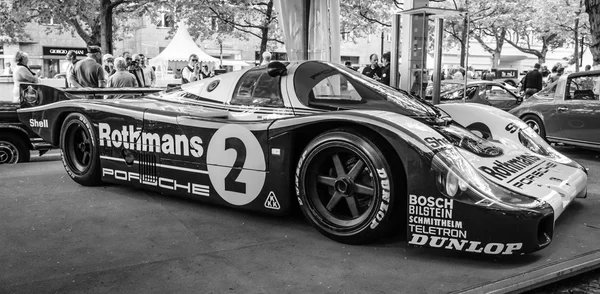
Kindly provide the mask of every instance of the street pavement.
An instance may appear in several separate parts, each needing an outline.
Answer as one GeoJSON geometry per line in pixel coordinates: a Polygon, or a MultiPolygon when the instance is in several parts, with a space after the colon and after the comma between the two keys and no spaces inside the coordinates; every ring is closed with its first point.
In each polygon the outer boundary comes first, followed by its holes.
{"type": "Polygon", "coordinates": [[[600,222],[597,212],[600,208],[599,153],[572,148],[560,149],[590,168],[589,198],[577,200],[558,220],[553,243],[545,249],[530,255],[508,258],[487,257],[447,251],[408,247],[399,235],[368,246],[350,246],[327,239],[310,226],[299,213],[284,217],[265,216],[201,203],[190,199],[163,196],[157,193],[114,185],[98,187],[83,187],[72,181],[66,174],[56,151],[41,157],[32,157],[32,163],[0,166],[0,293],[440,293],[453,292],[505,278],[551,263],[560,262],[583,253],[599,249],[598,238],[600,222]]]}

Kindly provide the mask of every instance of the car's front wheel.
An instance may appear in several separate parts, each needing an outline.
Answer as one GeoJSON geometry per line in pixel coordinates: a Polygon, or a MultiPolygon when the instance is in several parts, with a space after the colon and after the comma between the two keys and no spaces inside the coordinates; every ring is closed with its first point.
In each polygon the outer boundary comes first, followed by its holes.
{"type": "Polygon", "coordinates": [[[321,135],[310,142],[305,149],[299,160],[296,171],[296,190],[302,211],[306,218],[320,231],[329,238],[345,243],[358,244],[371,241],[386,233],[394,221],[396,198],[394,194],[395,182],[389,165],[378,146],[371,140],[365,137],[355,135],[344,130],[336,130],[321,135]]]}
{"type": "Polygon", "coordinates": [[[522,119],[526,124],[540,136],[545,139],[546,139],[546,135],[545,130],[543,123],[539,117],[535,115],[525,115],[522,119]]]}
{"type": "Polygon", "coordinates": [[[72,113],[66,117],[61,129],[60,138],[61,157],[66,171],[73,180],[82,185],[89,186],[97,185],[101,183],[99,156],[97,143],[91,122],[85,115],[78,113],[72,113]]]}
{"type": "Polygon", "coordinates": [[[0,134],[0,164],[10,164],[26,162],[30,161],[30,151],[25,144],[17,135],[8,133],[9,134],[0,134]]]}

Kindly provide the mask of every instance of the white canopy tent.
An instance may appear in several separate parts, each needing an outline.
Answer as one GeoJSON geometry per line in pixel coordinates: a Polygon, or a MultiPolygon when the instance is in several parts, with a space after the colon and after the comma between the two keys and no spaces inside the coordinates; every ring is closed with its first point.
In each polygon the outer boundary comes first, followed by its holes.
{"type": "Polygon", "coordinates": [[[158,73],[162,73],[165,74],[170,68],[175,73],[177,69],[183,68],[188,62],[191,54],[197,54],[200,63],[209,63],[209,67],[213,68],[218,65],[220,60],[209,55],[202,51],[194,41],[190,35],[186,27],[183,23],[179,23],[177,31],[173,38],[166,48],[158,55],[150,60],[149,64],[156,67],[158,73]]]}

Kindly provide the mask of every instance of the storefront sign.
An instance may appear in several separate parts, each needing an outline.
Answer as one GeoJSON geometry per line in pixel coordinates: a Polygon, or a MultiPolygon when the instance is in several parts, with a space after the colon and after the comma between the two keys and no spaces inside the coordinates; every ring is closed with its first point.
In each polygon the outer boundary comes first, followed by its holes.
{"type": "Polygon", "coordinates": [[[68,51],[72,50],[76,52],[77,56],[86,56],[87,51],[86,48],[79,48],[59,47],[43,47],[43,55],[54,56],[59,56],[63,58],[64,58],[68,51]]]}

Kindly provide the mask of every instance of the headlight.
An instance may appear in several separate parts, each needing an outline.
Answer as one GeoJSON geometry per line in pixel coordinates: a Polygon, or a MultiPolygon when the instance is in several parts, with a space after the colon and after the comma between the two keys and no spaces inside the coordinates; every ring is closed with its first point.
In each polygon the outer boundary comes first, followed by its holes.
{"type": "Polygon", "coordinates": [[[545,156],[549,156],[549,154],[543,145],[542,141],[546,142],[530,128],[526,128],[524,129],[520,129],[518,133],[518,137],[521,144],[533,152],[545,156]]]}
{"type": "Polygon", "coordinates": [[[492,206],[497,208],[513,210],[515,205],[526,208],[539,206],[541,204],[537,199],[516,193],[510,191],[486,180],[455,148],[449,148],[438,152],[433,158],[432,163],[432,169],[435,173],[436,185],[439,191],[444,195],[455,200],[488,207],[492,206]]]}

